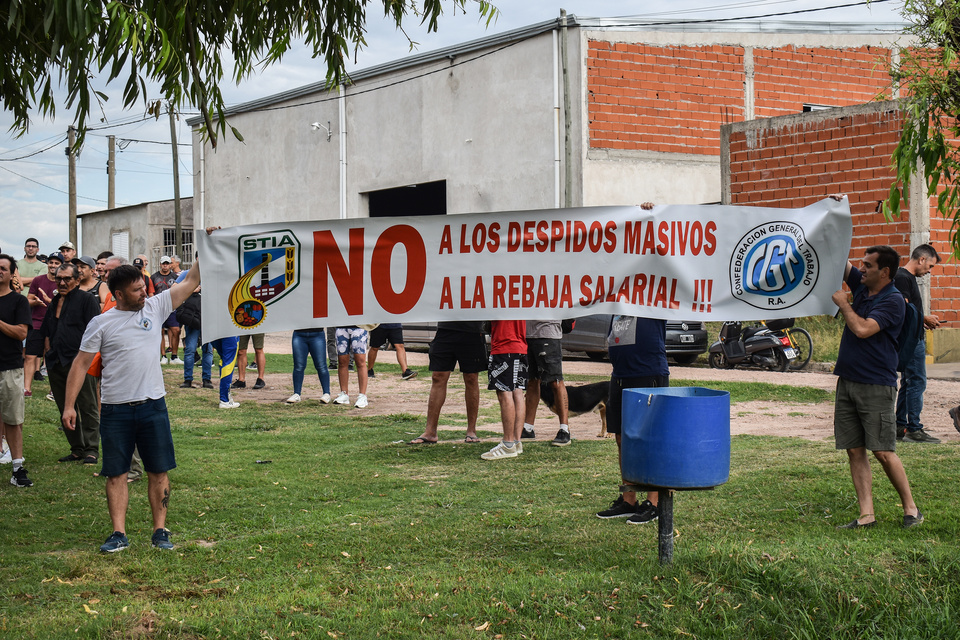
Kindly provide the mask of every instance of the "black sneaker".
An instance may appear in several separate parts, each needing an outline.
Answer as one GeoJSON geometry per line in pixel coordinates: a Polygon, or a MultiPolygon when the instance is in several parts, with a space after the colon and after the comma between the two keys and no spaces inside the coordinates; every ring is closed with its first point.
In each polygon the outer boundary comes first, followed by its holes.
{"type": "Polygon", "coordinates": [[[367,374],[369,379],[370,378],[374,378],[376,377],[375,372],[373,369],[368,369],[367,374]]]}
{"type": "Polygon", "coordinates": [[[952,420],[955,428],[960,433],[960,406],[949,409],[948,413],[952,420]]]}
{"type": "Polygon", "coordinates": [[[609,508],[596,514],[598,518],[604,519],[624,517],[634,516],[637,512],[638,505],[627,503],[621,494],[612,504],[609,508]]]}
{"type": "Polygon", "coordinates": [[[152,546],[155,548],[167,550],[171,550],[175,547],[170,540],[170,531],[163,528],[157,528],[152,537],[152,546]]]}
{"type": "Polygon", "coordinates": [[[246,388],[246,386],[245,381],[236,380],[231,384],[231,388],[238,389],[242,389],[246,388]]]}
{"type": "Polygon", "coordinates": [[[33,380],[42,382],[46,379],[40,371],[36,371],[33,375],[33,380]]]}
{"type": "Polygon", "coordinates": [[[265,383],[263,379],[258,377],[255,383],[252,388],[255,390],[262,389],[265,387],[265,383]]]}
{"type": "Polygon", "coordinates": [[[408,368],[400,375],[403,380],[408,380],[413,378],[417,376],[417,372],[408,368]]]}
{"type": "Polygon", "coordinates": [[[558,446],[556,447],[566,446],[570,444],[571,440],[570,434],[568,430],[560,429],[554,439],[551,443],[552,446],[558,446]]]}
{"type": "Polygon", "coordinates": [[[535,439],[535,433],[534,429],[530,429],[523,427],[521,434],[521,439],[535,439]]]}
{"type": "Polygon", "coordinates": [[[192,381],[186,380],[185,379],[183,383],[181,383],[180,388],[193,388],[193,386],[192,381]]]}
{"type": "Polygon", "coordinates": [[[922,513],[918,510],[917,516],[913,516],[905,515],[903,518],[903,522],[902,527],[905,529],[911,528],[920,524],[924,521],[924,517],[922,513]]]}
{"type": "Polygon", "coordinates": [[[19,488],[33,487],[33,482],[28,478],[26,468],[21,467],[13,472],[11,477],[10,484],[19,488]]]}
{"type": "Polygon", "coordinates": [[[903,441],[906,442],[929,443],[934,444],[941,443],[941,440],[928,434],[923,428],[913,431],[908,430],[904,436],[903,441]]]}
{"type": "Polygon", "coordinates": [[[115,530],[108,538],[103,545],[100,546],[100,551],[104,553],[115,553],[129,547],[129,542],[124,533],[115,530]]]}
{"type": "Polygon", "coordinates": [[[204,379],[202,382],[202,388],[209,389],[215,388],[212,382],[212,381],[208,379],[204,379]]]}
{"type": "Polygon", "coordinates": [[[899,443],[903,441],[905,436],[906,430],[905,428],[898,427],[896,433],[896,439],[899,443]]]}
{"type": "Polygon", "coordinates": [[[652,504],[649,500],[645,500],[638,505],[636,514],[630,517],[627,521],[628,524],[644,524],[658,519],[659,512],[657,507],[652,504]]]}

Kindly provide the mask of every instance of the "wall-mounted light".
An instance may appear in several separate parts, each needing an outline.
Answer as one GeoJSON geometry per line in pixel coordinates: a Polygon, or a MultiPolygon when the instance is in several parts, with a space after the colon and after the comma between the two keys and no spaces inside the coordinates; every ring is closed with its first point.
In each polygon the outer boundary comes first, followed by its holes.
{"type": "Polygon", "coordinates": [[[311,128],[315,131],[322,129],[327,132],[327,141],[330,142],[332,134],[331,122],[329,120],[326,126],[323,125],[319,122],[315,122],[311,124],[311,128]]]}

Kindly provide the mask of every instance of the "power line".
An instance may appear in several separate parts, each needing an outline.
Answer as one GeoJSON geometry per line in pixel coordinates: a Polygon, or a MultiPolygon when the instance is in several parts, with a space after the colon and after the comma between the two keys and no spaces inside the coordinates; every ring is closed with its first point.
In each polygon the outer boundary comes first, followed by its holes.
{"type": "Polygon", "coordinates": [[[49,150],[59,145],[68,139],[64,136],[58,139],[57,141],[46,147],[26,155],[14,158],[0,158],[0,162],[10,162],[22,160],[32,157],[49,150]]]}
{"type": "MultiPolygon", "coordinates": [[[[23,179],[42,187],[69,196],[69,192],[47,185],[11,170],[0,165],[0,170],[6,171],[23,179]]],[[[77,197],[82,199],[107,204],[106,200],[99,199],[78,195],[77,197]]],[[[129,206],[124,203],[119,203],[123,206],[129,206]]]]}

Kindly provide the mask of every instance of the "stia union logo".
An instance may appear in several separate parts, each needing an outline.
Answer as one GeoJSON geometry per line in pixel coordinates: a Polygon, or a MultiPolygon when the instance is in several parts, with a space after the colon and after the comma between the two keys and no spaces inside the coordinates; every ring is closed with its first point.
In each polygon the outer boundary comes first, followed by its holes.
{"type": "Polygon", "coordinates": [[[301,271],[300,264],[301,244],[292,231],[285,229],[243,236],[238,239],[239,249],[238,272],[239,278],[232,288],[228,300],[228,305],[234,324],[243,329],[254,329],[266,319],[267,307],[285,296],[299,284],[301,271]]]}
{"type": "Polygon", "coordinates": [[[730,278],[732,293],[734,297],[758,309],[771,310],[788,308],[797,304],[813,291],[819,274],[819,262],[815,249],[807,242],[802,227],[795,222],[775,221],[758,226],[746,233],[736,245],[730,263],[730,278]]]}

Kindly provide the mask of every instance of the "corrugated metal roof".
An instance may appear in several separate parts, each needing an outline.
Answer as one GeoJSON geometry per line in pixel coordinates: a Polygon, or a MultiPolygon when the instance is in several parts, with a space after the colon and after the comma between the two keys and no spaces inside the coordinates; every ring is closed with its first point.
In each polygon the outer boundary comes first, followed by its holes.
{"type": "MultiPolygon", "coordinates": [[[[580,18],[570,14],[567,18],[567,26],[591,30],[727,33],[799,33],[822,34],[885,35],[901,33],[906,25],[901,23],[853,23],[766,21],[642,21],[637,18],[580,18]]],[[[349,76],[353,83],[436,61],[524,40],[560,27],[560,18],[542,22],[428,52],[413,55],[350,73],[349,76]]],[[[297,98],[328,91],[326,82],[317,82],[255,100],[228,107],[223,112],[228,116],[273,106],[297,98]]],[[[204,123],[201,116],[186,120],[191,127],[204,123]]]]}

